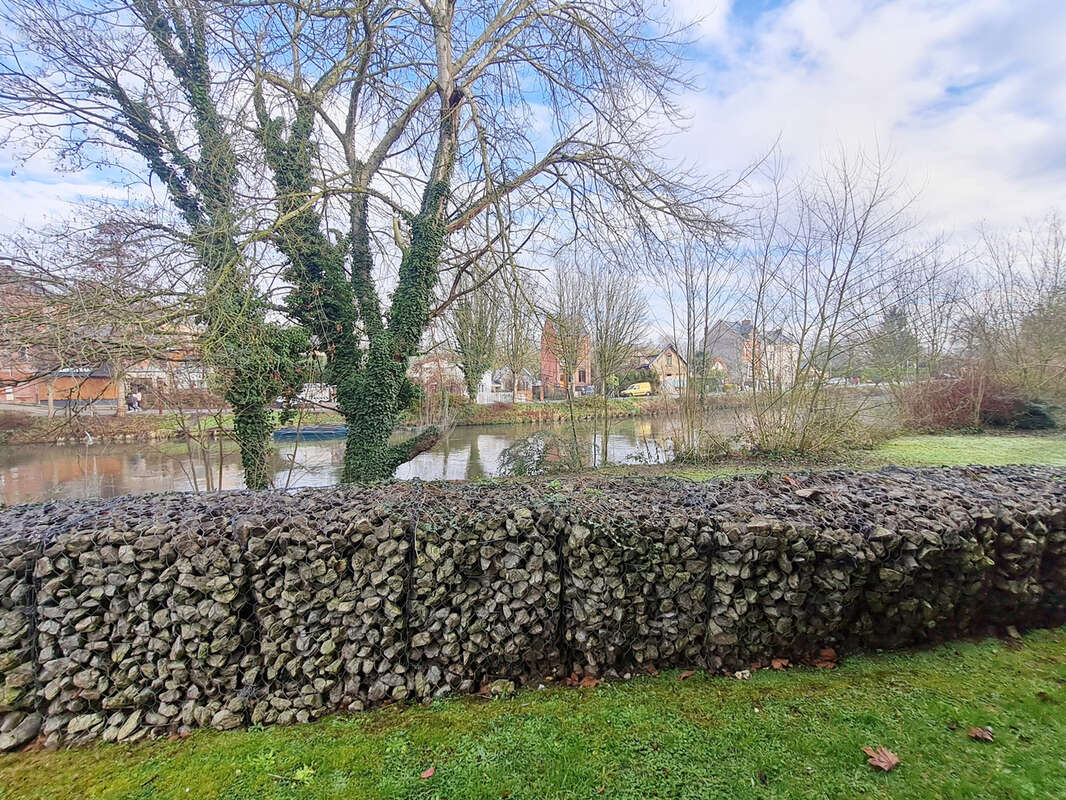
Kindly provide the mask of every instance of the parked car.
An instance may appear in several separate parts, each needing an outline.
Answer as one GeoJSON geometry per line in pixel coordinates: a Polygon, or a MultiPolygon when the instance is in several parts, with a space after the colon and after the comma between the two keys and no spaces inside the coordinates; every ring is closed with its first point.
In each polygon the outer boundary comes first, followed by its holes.
{"type": "Polygon", "coordinates": [[[596,392],[595,386],[589,384],[579,388],[578,394],[585,396],[590,396],[595,394],[596,392]]]}
{"type": "Polygon", "coordinates": [[[620,394],[623,397],[642,397],[651,396],[653,392],[651,382],[637,382],[622,390],[620,394]]]}

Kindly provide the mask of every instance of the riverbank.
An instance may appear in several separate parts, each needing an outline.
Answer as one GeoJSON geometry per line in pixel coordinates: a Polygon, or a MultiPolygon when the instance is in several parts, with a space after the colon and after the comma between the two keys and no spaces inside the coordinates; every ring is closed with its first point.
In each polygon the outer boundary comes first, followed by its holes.
{"type": "Polygon", "coordinates": [[[890,438],[870,449],[855,450],[845,455],[817,460],[789,460],[758,457],[725,459],[708,464],[690,464],[672,463],[645,465],[611,465],[594,472],[622,476],[646,476],[659,475],[699,481],[752,473],[774,473],[829,469],[875,469],[887,466],[922,467],[978,465],[985,466],[1027,465],[1066,466],[1066,431],[1058,430],[1040,434],[996,433],[964,434],[908,434],[890,438]]]}
{"type": "MultiPolygon", "coordinates": [[[[72,418],[58,417],[51,418],[19,412],[0,411],[0,445],[105,443],[180,440],[188,438],[213,438],[232,429],[232,415],[228,412],[214,413],[198,412],[145,412],[95,416],[84,413],[72,418]]],[[[535,402],[531,403],[456,404],[451,409],[455,427],[562,423],[569,420],[569,408],[565,402],[535,402]]],[[[660,397],[634,399],[613,398],[608,401],[608,414],[613,419],[659,416],[671,412],[671,402],[660,397]]],[[[333,411],[302,411],[282,425],[280,414],[275,414],[275,427],[340,425],[344,422],[341,414],[333,411]]],[[[575,417],[583,422],[602,416],[602,399],[593,397],[575,399],[575,417]]],[[[399,429],[425,424],[415,414],[403,413],[399,429]]],[[[721,408],[726,409],[742,406],[743,397],[722,397],[721,408]]]]}

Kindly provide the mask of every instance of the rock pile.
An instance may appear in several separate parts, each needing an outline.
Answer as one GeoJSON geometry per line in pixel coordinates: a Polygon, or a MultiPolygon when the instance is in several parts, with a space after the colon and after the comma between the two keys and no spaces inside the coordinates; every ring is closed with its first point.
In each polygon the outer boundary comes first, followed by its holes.
{"type": "Polygon", "coordinates": [[[205,726],[219,728],[308,721],[331,711],[467,691],[505,692],[504,687],[553,675],[611,677],[651,667],[681,666],[736,670],[782,657],[797,661],[829,645],[841,651],[922,643],[999,627],[1062,624],[1066,618],[1066,472],[1048,468],[970,468],[750,477],[703,484],[656,479],[449,485],[394,482],[366,488],[210,495],[166,495],[10,508],[0,513],[0,749],[15,748],[41,736],[48,745],[98,738],[118,742],[205,726]]]}

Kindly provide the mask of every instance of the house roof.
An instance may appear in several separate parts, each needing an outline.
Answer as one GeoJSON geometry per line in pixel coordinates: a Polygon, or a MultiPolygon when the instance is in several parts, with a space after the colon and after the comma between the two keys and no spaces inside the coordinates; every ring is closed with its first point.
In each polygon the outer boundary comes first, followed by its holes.
{"type": "Polygon", "coordinates": [[[676,355],[680,363],[687,366],[687,362],[673,345],[669,345],[661,349],[652,351],[641,352],[638,356],[642,363],[652,364],[660,357],[669,351],[676,355]]]}

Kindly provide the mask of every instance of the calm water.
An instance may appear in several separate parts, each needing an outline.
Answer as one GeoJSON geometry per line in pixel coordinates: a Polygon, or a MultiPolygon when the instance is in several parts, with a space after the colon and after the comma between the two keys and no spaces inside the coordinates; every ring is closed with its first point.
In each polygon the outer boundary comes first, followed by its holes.
{"type": "MultiPolygon", "coordinates": [[[[167,491],[230,489],[243,487],[237,452],[223,452],[220,460],[218,451],[189,453],[185,443],[165,442],[138,443],[0,447],[0,502],[8,504],[64,498],[89,498],[167,491]]],[[[517,439],[532,433],[536,426],[457,427],[433,449],[397,469],[397,479],[455,480],[497,475],[501,452],[517,439]]],[[[274,457],[275,485],[279,487],[325,486],[338,482],[343,456],[343,439],[295,443],[279,443],[274,457]]],[[[659,463],[666,459],[666,436],[671,421],[663,419],[626,419],[613,421],[608,439],[608,459],[614,463],[659,463]]],[[[579,433],[590,439],[590,451],[600,445],[587,422],[579,433]]]]}

